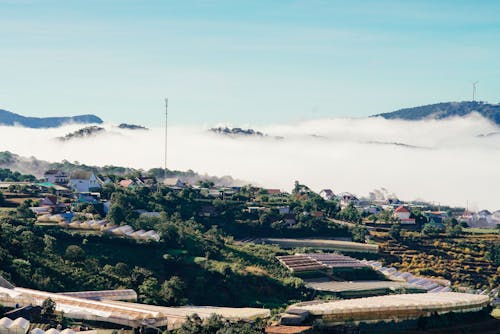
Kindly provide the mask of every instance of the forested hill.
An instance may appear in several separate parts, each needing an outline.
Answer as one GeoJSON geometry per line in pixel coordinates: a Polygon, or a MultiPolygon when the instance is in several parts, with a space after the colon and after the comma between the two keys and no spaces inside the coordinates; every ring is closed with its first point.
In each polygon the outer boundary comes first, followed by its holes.
{"type": "Polygon", "coordinates": [[[373,116],[380,116],[387,119],[421,120],[429,118],[434,119],[442,119],[457,116],[465,116],[473,112],[477,112],[484,117],[492,121],[498,125],[500,125],[500,104],[491,104],[482,102],[468,101],[462,102],[446,102],[410,108],[401,109],[393,112],[379,114],[373,116]]]}
{"type": "Polygon", "coordinates": [[[102,119],[94,115],[83,115],[67,117],[47,117],[43,118],[33,117],[27,117],[14,113],[4,110],[0,109],[0,125],[4,125],[11,126],[18,125],[30,128],[52,128],[61,126],[68,123],[87,124],[92,124],[94,123],[99,124],[103,123],[102,119]]]}

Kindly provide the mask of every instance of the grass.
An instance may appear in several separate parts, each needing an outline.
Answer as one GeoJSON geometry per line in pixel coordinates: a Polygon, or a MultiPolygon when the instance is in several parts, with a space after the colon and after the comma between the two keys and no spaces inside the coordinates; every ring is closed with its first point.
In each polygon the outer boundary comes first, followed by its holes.
{"type": "Polygon", "coordinates": [[[500,230],[499,229],[491,228],[466,228],[462,231],[474,234],[500,234],[500,230]]]}

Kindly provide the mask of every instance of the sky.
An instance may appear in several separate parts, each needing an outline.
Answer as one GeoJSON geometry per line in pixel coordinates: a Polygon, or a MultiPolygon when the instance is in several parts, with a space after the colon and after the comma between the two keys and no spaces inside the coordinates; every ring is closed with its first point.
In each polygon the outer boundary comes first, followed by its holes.
{"type": "Polygon", "coordinates": [[[328,118],[363,117],[402,108],[439,102],[471,100],[471,81],[478,81],[478,99],[499,103],[500,68],[500,1],[318,1],[256,1],[76,0],[70,1],[0,0],[0,108],[31,116],[55,116],[93,113],[112,123],[126,122],[154,126],[163,120],[163,97],[169,97],[169,118],[173,125],[206,125],[261,126],[328,118]]]}

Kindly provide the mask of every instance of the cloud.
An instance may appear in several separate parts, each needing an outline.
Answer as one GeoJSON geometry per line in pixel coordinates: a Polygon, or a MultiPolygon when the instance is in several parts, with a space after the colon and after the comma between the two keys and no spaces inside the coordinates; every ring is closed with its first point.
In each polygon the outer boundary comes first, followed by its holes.
{"type": "MultiPolygon", "coordinates": [[[[499,210],[500,188],[500,136],[477,137],[480,135],[500,131],[497,126],[476,114],[468,117],[443,120],[430,120],[414,122],[376,118],[350,119],[321,119],[298,123],[270,125],[256,129],[268,134],[267,138],[230,138],[214,134],[199,126],[177,126],[169,128],[168,147],[168,166],[172,169],[185,170],[189,169],[212,175],[228,175],[268,187],[290,190],[296,179],[318,191],[328,187],[337,192],[348,191],[364,196],[381,187],[405,200],[423,199],[437,203],[462,206],[469,202],[469,208],[499,210]],[[282,135],[282,140],[274,139],[282,135]]],[[[60,142],[54,139],[82,126],[71,125],[56,129],[30,129],[15,127],[0,127],[0,151],[8,150],[23,156],[31,156],[50,161],[66,160],[98,165],[116,165],[148,169],[163,166],[164,130],[160,128],[144,131],[123,130],[105,123],[107,133],[90,138],[60,142]]]]}

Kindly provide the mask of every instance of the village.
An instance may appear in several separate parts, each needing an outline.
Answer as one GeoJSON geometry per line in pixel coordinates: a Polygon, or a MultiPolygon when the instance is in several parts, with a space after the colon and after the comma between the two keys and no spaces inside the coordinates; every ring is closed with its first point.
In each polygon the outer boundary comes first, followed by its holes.
{"type": "MultiPolygon", "coordinates": [[[[42,179],[16,181],[8,177],[0,181],[4,211],[13,208],[34,219],[35,225],[43,229],[59,229],[79,234],[84,238],[103,236],[110,238],[129,240],[144,245],[161,243],[163,232],[155,229],[155,223],[164,219],[192,219],[208,227],[215,224],[233,238],[234,247],[279,247],[274,260],[318,298],[333,297],[342,300],[368,300],[380,298],[376,303],[388,303],[396,310],[403,307],[389,297],[395,294],[440,294],[442,302],[450,297],[450,308],[458,307],[475,312],[498,302],[498,266],[476,260],[481,269],[453,265],[448,272],[432,271],[433,266],[420,270],[412,257],[422,256],[419,252],[408,249],[407,241],[422,235],[420,247],[428,243],[445,243],[461,236],[479,236],[484,241],[497,240],[498,229],[487,224],[499,214],[471,213],[465,209],[435,206],[428,203],[404,202],[396,198],[372,199],[360,198],[347,192],[336,194],[330,189],[323,189],[317,194],[297,181],[292,192],[253,186],[216,186],[210,181],[191,184],[179,177],[158,178],[137,174],[133,176],[105,175],[89,170],[47,170],[42,179]],[[138,201],[126,196],[165,197],[164,210],[152,202],[135,205],[138,201]],[[456,304],[462,293],[465,300],[456,304]],[[455,276],[452,270],[459,270],[455,276]]],[[[212,313],[233,321],[250,321],[257,318],[270,318],[270,310],[250,308],[228,308],[214,307],[202,310],[195,307],[148,307],[133,303],[139,298],[134,290],[85,291],[59,294],[16,287],[4,280],[0,301],[4,306],[41,305],[48,298],[56,302],[56,310],[74,318],[95,322],[109,322],[134,328],[144,327],[146,317],[150,326],[174,330],[180,327],[191,311],[208,319],[212,313]],[[136,308],[136,318],[124,317],[116,307],[136,308]],[[104,317],[96,310],[104,307],[116,316],[104,317]]],[[[291,306],[265,331],[276,334],[283,330],[300,333],[312,330],[306,325],[321,314],[335,312],[337,305],[326,306],[327,313],[298,305],[291,306]]],[[[432,313],[411,311],[403,304],[405,311],[393,311],[401,320],[432,316],[432,313]]],[[[361,311],[358,321],[383,319],[384,315],[361,311]]],[[[337,325],[346,319],[324,315],[323,320],[337,325]]],[[[439,267],[448,259],[436,257],[439,267]]],[[[172,249],[171,255],[186,251],[172,249]]],[[[27,327],[25,322],[20,333],[26,333],[27,327]]],[[[4,319],[9,326],[17,326],[4,319]]]]}

